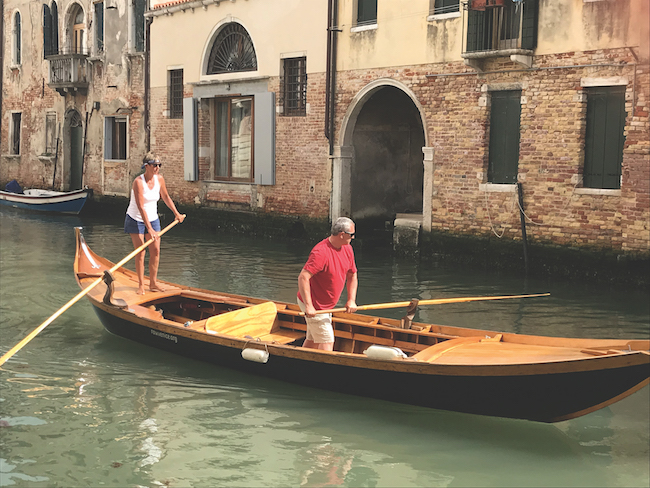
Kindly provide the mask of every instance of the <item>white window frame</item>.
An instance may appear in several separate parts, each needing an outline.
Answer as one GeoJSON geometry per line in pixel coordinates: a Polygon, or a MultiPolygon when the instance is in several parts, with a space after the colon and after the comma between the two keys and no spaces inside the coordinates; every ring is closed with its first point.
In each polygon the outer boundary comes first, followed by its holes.
{"type": "Polygon", "coordinates": [[[105,161],[125,161],[129,159],[129,148],[130,144],[129,137],[130,132],[129,127],[130,121],[128,115],[116,114],[113,115],[105,116],[104,121],[104,135],[103,139],[104,143],[104,150],[103,152],[105,161]],[[115,158],[113,154],[113,145],[112,143],[114,135],[113,130],[115,119],[124,120],[126,124],[125,131],[125,158],[115,158]]]}
{"type": "Polygon", "coordinates": [[[10,111],[9,138],[9,154],[13,156],[20,156],[21,152],[22,138],[22,111],[10,111]],[[14,145],[13,143],[16,130],[18,130],[19,140],[18,148],[16,152],[14,150],[14,145]],[[20,122],[19,127],[16,128],[14,121],[14,117],[15,113],[20,115],[20,122]]]}
{"type": "Polygon", "coordinates": [[[436,0],[430,0],[429,14],[427,18],[428,21],[449,19],[452,18],[457,18],[461,16],[461,4],[460,0],[458,0],[458,9],[453,11],[445,12],[441,13],[437,13],[435,7],[436,0]]]}

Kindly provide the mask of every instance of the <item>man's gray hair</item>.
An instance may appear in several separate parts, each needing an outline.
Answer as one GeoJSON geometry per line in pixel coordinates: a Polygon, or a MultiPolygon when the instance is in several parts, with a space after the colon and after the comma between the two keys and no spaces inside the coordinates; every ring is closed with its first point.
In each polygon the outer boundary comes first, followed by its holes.
{"type": "Polygon", "coordinates": [[[346,217],[340,217],[332,224],[331,231],[331,235],[336,235],[341,232],[345,232],[349,233],[354,223],[350,218],[346,217]]]}

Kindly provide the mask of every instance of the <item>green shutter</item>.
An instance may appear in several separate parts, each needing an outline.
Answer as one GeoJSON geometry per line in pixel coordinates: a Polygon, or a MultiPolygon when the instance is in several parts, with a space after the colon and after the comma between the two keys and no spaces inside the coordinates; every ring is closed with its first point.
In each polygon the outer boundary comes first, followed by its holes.
{"type": "Polygon", "coordinates": [[[512,184],[517,183],[520,134],[520,123],[521,107],[520,103],[521,91],[501,91],[491,93],[490,138],[488,170],[488,179],[489,183],[506,184],[512,184]]]}
{"type": "Polygon", "coordinates": [[[537,42],[538,18],[538,0],[525,0],[523,5],[524,11],[523,10],[522,31],[522,49],[535,49],[537,42]]]}
{"type": "Polygon", "coordinates": [[[144,16],[145,8],[145,0],[135,0],[134,5],[134,9],[135,37],[135,50],[138,52],[144,52],[144,38],[145,34],[144,30],[145,22],[144,16]]]}
{"type": "Polygon", "coordinates": [[[590,188],[619,189],[623,151],[625,139],[624,135],[625,117],[625,87],[605,87],[587,90],[588,101],[587,108],[585,143],[584,186],[590,188]]]}

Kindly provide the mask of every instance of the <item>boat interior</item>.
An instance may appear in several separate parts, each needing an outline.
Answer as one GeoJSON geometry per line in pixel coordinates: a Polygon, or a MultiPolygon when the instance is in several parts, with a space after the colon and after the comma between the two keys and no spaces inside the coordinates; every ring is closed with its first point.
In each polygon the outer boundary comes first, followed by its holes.
{"type": "MultiPolygon", "coordinates": [[[[467,335],[450,335],[449,327],[413,322],[405,330],[403,320],[338,312],[332,318],[335,337],[334,351],[340,353],[364,354],[370,357],[369,350],[378,359],[410,358],[418,361],[450,364],[485,363],[513,364],[534,361],[548,361],[584,358],[603,355],[622,354],[646,348],[648,341],[593,341],[576,339],[574,344],[565,339],[544,338],[547,342],[532,343],[514,334],[505,334],[482,330],[458,329],[467,335]]],[[[272,302],[277,310],[272,319],[267,320],[263,317],[234,322],[226,320],[213,326],[211,319],[226,314],[237,312],[249,307],[251,311],[267,301],[225,295],[220,298],[192,290],[175,290],[165,296],[131,305],[127,308],[137,315],[178,327],[187,328],[200,332],[223,335],[247,341],[258,341],[268,344],[302,346],[306,332],[306,323],[298,305],[272,302]]]]}
{"type": "MultiPolygon", "coordinates": [[[[524,335],[412,322],[414,311],[409,306],[403,319],[393,319],[361,314],[335,313],[332,320],[335,337],[334,351],[341,354],[364,354],[370,358],[368,351],[376,353],[379,359],[405,358],[428,362],[455,364],[482,363],[522,363],[586,358],[595,356],[626,354],[639,351],[649,354],[650,340],[632,340],[574,339],[524,335]]],[[[248,342],[258,342],[280,346],[301,346],[306,336],[306,321],[297,304],[277,302],[180,286],[167,282],[160,282],[167,290],[137,295],[137,275],[132,271],[121,267],[114,276],[108,271],[113,263],[93,254],[80,236],[78,243],[75,269],[78,281],[83,288],[104,282],[106,286],[98,286],[90,292],[89,296],[109,307],[124,310],[136,316],[165,326],[185,329],[200,333],[224,336],[248,342]]]]}

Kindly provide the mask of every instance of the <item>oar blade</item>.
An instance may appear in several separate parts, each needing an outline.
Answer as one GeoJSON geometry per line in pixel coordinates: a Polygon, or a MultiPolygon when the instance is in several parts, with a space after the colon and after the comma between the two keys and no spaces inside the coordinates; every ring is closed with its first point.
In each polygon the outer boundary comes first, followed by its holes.
{"type": "Polygon", "coordinates": [[[243,308],[211,317],[206,322],[205,326],[206,332],[214,334],[229,334],[240,336],[242,331],[249,331],[251,336],[260,335],[254,333],[261,330],[267,330],[270,332],[277,316],[277,308],[274,302],[263,302],[263,303],[243,308]]]}

